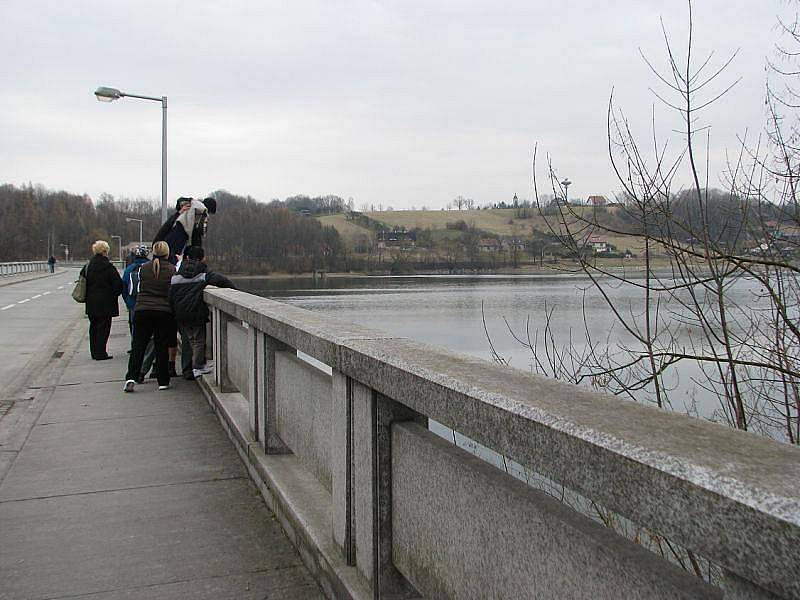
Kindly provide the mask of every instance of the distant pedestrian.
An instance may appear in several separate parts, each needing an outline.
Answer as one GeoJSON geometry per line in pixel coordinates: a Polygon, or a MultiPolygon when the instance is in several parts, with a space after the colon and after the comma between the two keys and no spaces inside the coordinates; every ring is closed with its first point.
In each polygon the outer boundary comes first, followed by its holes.
{"type": "Polygon", "coordinates": [[[211,366],[206,361],[206,324],[209,320],[209,312],[203,297],[203,291],[207,285],[236,289],[236,287],[227,277],[208,270],[203,248],[199,246],[190,246],[186,251],[177,274],[172,278],[170,290],[170,302],[182,339],[188,339],[191,351],[191,372],[185,367],[188,363],[186,356],[182,357],[184,378],[191,379],[199,377],[211,371],[211,366]]]}
{"type": "Polygon", "coordinates": [[[49,267],[49,271],[50,273],[54,273],[55,266],[56,262],[56,258],[52,255],[48,258],[47,262],[49,267]]]}
{"type": "Polygon", "coordinates": [[[145,351],[150,338],[154,338],[155,360],[159,390],[169,389],[170,377],[167,346],[175,330],[175,323],[170,309],[169,294],[170,281],[175,272],[175,267],[167,260],[170,252],[168,244],[162,241],[154,244],[152,261],[145,263],[139,268],[139,286],[134,309],[133,338],[133,348],[129,360],[125,383],[123,389],[127,392],[134,391],[136,380],[140,378],[145,351]]]}
{"type": "Polygon", "coordinates": [[[94,255],[86,266],[82,269],[82,273],[86,279],[86,313],[90,320],[89,330],[90,352],[93,360],[105,360],[113,358],[107,352],[106,346],[110,334],[112,318],[119,315],[118,298],[122,292],[122,280],[116,268],[108,259],[109,243],[98,239],[91,248],[94,255]]]}

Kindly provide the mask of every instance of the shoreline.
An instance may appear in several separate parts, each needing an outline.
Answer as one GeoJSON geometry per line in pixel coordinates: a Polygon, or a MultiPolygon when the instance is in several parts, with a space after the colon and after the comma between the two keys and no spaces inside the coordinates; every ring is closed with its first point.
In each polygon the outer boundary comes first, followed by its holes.
{"type": "MultiPolygon", "coordinates": [[[[257,280],[298,280],[355,279],[384,278],[388,277],[399,278],[429,277],[480,278],[507,277],[511,278],[536,277],[588,277],[585,273],[574,265],[561,264],[541,267],[511,268],[493,270],[450,272],[440,270],[418,271],[411,273],[401,273],[379,272],[370,273],[358,272],[323,272],[287,273],[283,272],[264,275],[240,273],[228,273],[227,276],[238,279],[257,280]]],[[[625,276],[636,278],[643,276],[645,267],[642,263],[622,266],[601,266],[604,270],[614,275],[625,276]]],[[[660,278],[671,278],[673,274],[672,269],[665,267],[651,270],[653,276],[660,278]]],[[[604,278],[609,276],[598,273],[597,276],[604,278]]]]}

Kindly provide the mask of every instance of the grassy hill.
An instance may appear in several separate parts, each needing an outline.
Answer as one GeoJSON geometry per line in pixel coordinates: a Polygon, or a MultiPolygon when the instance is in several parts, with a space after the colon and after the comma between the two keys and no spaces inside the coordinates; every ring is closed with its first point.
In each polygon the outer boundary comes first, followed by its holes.
{"type": "MultiPolygon", "coordinates": [[[[535,215],[528,218],[517,218],[515,209],[493,209],[489,210],[415,211],[397,211],[369,212],[364,214],[373,220],[382,222],[390,228],[397,227],[429,229],[436,233],[435,238],[449,237],[448,223],[453,224],[460,221],[497,236],[527,238],[531,236],[533,227],[542,233],[549,230],[544,218],[536,214],[536,209],[529,209],[535,215]]],[[[358,237],[371,233],[367,229],[347,220],[344,213],[319,217],[321,224],[334,226],[343,238],[351,242],[358,237]]],[[[637,254],[641,252],[643,245],[639,238],[626,236],[605,236],[621,251],[628,249],[637,254]]],[[[616,219],[613,209],[603,215],[603,221],[615,224],[616,219]]],[[[588,207],[576,207],[575,210],[594,210],[588,207]]]]}

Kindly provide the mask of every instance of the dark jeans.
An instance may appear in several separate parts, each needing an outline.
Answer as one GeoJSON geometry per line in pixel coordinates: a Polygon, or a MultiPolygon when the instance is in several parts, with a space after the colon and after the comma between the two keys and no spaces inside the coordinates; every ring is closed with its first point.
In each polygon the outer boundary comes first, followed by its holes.
{"type": "Polygon", "coordinates": [[[101,359],[108,356],[106,348],[111,329],[112,316],[106,317],[89,317],[89,332],[90,352],[92,359],[101,359]]]}
{"type": "Polygon", "coordinates": [[[171,314],[166,312],[142,310],[134,312],[133,348],[129,359],[128,370],[125,380],[136,380],[141,372],[143,360],[148,343],[152,337],[154,341],[155,357],[158,385],[168,385],[170,380],[168,365],[168,356],[167,347],[171,332],[174,327],[174,321],[171,314]]]}
{"type": "MultiPolygon", "coordinates": [[[[155,357],[155,352],[152,338],[148,343],[145,352],[141,368],[142,369],[141,374],[145,376],[154,363],[155,357]]],[[[129,328],[131,336],[131,355],[133,351],[134,335],[134,311],[129,309],[128,311],[129,321],[129,328]]]]}
{"type": "Polygon", "coordinates": [[[183,344],[182,345],[182,364],[185,374],[187,369],[187,365],[191,365],[191,368],[198,369],[204,367],[206,363],[206,327],[205,323],[201,324],[182,322],[178,322],[178,326],[183,344]],[[189,351],[185,356],[184,353],[185,349],[189,351]],[[191,356],[191,363],[187,360],[191,356]],[[188,349],[186,343],[188,340],[188,349]]]}

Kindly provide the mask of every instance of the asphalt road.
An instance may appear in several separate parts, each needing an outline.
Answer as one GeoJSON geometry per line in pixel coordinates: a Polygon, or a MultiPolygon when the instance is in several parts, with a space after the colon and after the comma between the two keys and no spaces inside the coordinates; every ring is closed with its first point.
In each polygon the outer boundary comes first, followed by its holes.
{"type": "Polygon", "coordinates": [[[38,374],[32,371],[38,364],[46,364],[46,359],[53,353],[50,349],[60,336],[83,315],[84,306],[73,301],[71,293],[78,270],[68,269],[52,275],[0,287],[0,400],[11,400],[28,378],[38,374]]]}

